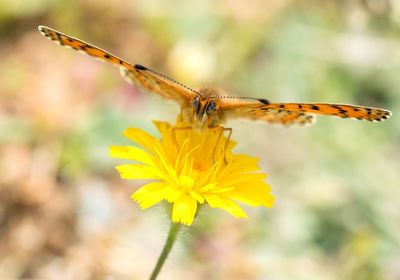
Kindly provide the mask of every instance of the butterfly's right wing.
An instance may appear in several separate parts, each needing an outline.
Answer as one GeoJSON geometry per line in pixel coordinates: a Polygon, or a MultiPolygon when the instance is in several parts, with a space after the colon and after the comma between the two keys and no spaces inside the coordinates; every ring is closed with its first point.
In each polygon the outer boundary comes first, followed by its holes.
{"type": "Polygon", "coordinates": [[[227,100],[221,99],[220,109],[226,117],[238,117],[256,120],[264,120],[271,123],[275,123],[287,125],[296,124],[309,124],[315,121],[315,114],[322,115],[335,116],[343,118],[353,118],[357,119],[377,122],[385,120],[391,116],[391,112],[387,110],[378,108],[344,104],[320,103],[270,103],[266,100],[262,99],[256,99],[256,101],[227,100]]]}
{"type": "Polygon", "coordinates": [[[141,65],[133,65],[115,56],[110,53],[95,46],[73,37],[67,35],[45,26],[39,26],[38,28],[40,33],[47,38],[62,46],[68,47],[96,58],[113,64],[119,66],[121,70],[121,74],[130,82],[132,82],[142,87],[148,91],[155,93],[163,97],[177,101],[183,105],[189,105],[191,101],[198,93],[190,88],[171,79],[163,75],[149,69],[141,65]]]}
{"type": "Polygon", "coordinates": [[[311,124],[315,122],[315,116],[312,114],[308,114],[304,112],[297,111],[293,111],[271,108],[267,110],[263,109],[267,104],[269,104],[267,100],[263,99],[256,99],[249,101],[245,101],[244,99],[228,98],[220,98],[220,110],[222,115],[227,119],[231,119],[238,118],[254,120],[265,121],[272,124],[289,125],[307,125],[311,124]]]}

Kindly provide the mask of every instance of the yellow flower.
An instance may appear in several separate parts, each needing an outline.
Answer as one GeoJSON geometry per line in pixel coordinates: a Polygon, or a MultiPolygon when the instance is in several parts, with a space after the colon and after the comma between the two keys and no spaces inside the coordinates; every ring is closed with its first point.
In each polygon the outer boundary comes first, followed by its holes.
{"type": "Polygon", "coordinates": [[[172,222],[191,225],[194,219],[199,204],[205,203],[214,208],[221,208],[238,218],[247,218],[246,214],[235,201],[242,202],[252,206],[259,206],[272,207],[274,201],[270,186],[264,182],[266,174],[259,172],[258,159],[246,155],[234,154],[230,151],[236,144],[224,137],[223,128],[206,129],[201,132],[191,129],[176,127],[164,122],[153,122],[162,136],[160,140],[137,128],[128,128],[123,134],[142,148],[131,146],[110,146],[110,156],[120,158],[132,160],[137,163],[120,165],[116,167],[122,179],[150,179],[154,181],[140,187],[131,197],[143,209],[150,207],[163,200],[172,203],[172,222]]]}

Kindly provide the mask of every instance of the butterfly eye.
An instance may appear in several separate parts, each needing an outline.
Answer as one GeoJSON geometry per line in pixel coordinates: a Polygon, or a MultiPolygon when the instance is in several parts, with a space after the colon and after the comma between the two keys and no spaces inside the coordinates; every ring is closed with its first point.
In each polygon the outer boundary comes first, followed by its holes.
{"type": "Polygon", "coordinates": [[[215,106],[215,102],[211,100],[208,105],[207,108],[207,114],[210,114],[214,112],[216,108],[215,106]]]}
{"type": "Polygon", "coordinates": [[[192,103],[192,107],[196,110],[198,109],[199,103],[199,96],[197,96],[193,99],[192,103]]]}

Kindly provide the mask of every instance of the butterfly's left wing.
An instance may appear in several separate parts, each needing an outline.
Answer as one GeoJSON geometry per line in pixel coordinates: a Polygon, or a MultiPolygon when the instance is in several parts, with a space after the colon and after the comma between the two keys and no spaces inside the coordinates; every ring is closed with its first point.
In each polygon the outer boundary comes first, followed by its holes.
{"type": "Polygon", "coordinates": [[[111,63],[120,67],[122,75],[129,81],[137,84],[148,91],[155,93],[163,97],[177,101],[183,105],[188,106],[193,98],[199,94],[197,92],[182,84],[175,81],[174,80],[138,64],[133,65],[102,49],[78,39],[67,35],[45,26],[39,26],[38,28],[41,34],[47,38],[62,46],[68,47],[106,62],[111,63]]]}
{"type": "Polygon", "coordinates": [[[139,85],[148,91],[156,93],[161,96],[165,98],[170,99],[177,101],[184,106],[190,106],[191,103],[194,97],[198,95],[196,91],[166,76],[141,65],[136,64],[133,70],[123,67],[120,68],[121,75],[130,83],[139,85]]]}
{"type": "Polygon", "coordinates": [[[287,125],[296,124],[308,124],[313,122],[315,114],[334,116],[345,118],[354,118],[362,120],[374,121],[376,122],[388,119],[391,115],[390,111],[378,108],[360,106],[343,104],[317,103],[270,103],[265,100],[261,99],[254,101],[227,100],[221,99],[220,106],[220,110],[223,111],[226,117],[237,117],[258,120],[264,120],[269,122],[287,125]]]}

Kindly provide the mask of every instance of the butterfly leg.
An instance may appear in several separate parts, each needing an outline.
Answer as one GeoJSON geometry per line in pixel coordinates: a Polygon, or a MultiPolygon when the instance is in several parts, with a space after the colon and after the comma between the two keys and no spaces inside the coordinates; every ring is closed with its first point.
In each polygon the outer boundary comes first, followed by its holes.
{"type": "Polygon", "coordinates": [[[215,162],[216,154],[216,149],[222,139],[223,133],[227,131],[228,131],[228,135],[224,144],[223,152],[224,154],[224,163],[227,164],[228,164],[228,162],[226,156],[226,150],[227,150],[231,135],[232,135],[232,128],[228,128],[221,126],[216,126],[215,129],[219,129],[218,134],[219,132],[218,137],[213,149],[214,160],[215,162]]]}
{"type": "Polygon", "coordinates": [[[228,135],[226,141],[225,140],[224,153],[224,162],[227,166],[228,162],[226,157],[226,153],[230,140],[231,136],[233,131],[232,128],[228,128],[224,127],[223,130],[224,131],[228,131],[228,135]]]}
{"type": "Polygon", "coordinates": [[[179,149],[179,145],[177,139],[177,135],[175,134],[179,131],[186,130],[190,130],[194,128],[191,126],[181,126],[179,127],[173,127],[172,130],[174,132],[174,136],[173,138],[175,146],[179,149]]]}

